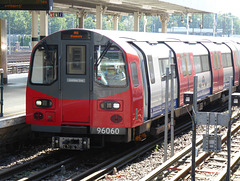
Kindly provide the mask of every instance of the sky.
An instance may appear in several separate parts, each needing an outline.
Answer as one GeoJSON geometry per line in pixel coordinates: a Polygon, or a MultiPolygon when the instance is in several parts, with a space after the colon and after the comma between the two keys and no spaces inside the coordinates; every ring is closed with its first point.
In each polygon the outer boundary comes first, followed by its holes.
{"type": "Polygon", "coordinates": [[[170,3],[177,4],[182,6],[186,6],[193,8],[198,8],[198,9],[210,12],[214,12],[219,14],[230,13],[240,18],[240,0],[159,0],[162,1],[168,2],[170,3]]]}
{"type": "Polygon", "coordinates": [[[227,13],[231,13],[231,14],[240,18],[240,1],[238,0],[216,0],[215,3],[216,3],[217,13],[222,14],[227,13]]]}

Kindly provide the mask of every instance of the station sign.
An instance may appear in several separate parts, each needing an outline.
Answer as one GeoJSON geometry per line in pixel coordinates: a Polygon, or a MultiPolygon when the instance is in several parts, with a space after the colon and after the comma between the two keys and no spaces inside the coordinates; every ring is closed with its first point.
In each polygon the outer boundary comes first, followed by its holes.
{"type": "Polygon", "coordinates": [[[47,10],[52,10],[53,6],[53,0],[1,0],[0,3],[0,10],[47,10]]]}
{"type": "Polygon", "coordinates": [[[63,17],[63,12],[50,12],[50,17],[63,17]]]}

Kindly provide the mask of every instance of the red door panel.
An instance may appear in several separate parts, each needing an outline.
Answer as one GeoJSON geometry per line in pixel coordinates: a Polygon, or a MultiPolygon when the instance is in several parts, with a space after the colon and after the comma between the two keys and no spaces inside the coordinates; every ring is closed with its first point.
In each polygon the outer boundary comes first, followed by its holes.
{"type": "Polygon", "coordinates": [[[185,53],[179,54],[178,52],[177,56],[178,72],[178,73],[180,85],[179,87],[180,97],[179,104],[181,107],[184,103],[184,99],[183,101],[184,95],[184,93],[188,91],[193,91],[194,83],[195,70],[194,65],[193,54],[191,53],[185,53]]]}
{"type": "Polygon", "coordinates": [[[221,55],[220,57],[219,52],[213,51],[211,51],[210,54],[212,69],[213,81],[212,79],[213,83],[213,91],[211,92],[215,93],[223,89],[223,72],[222,61],[220,59],[221,55]]]}
{"type": "Polygon", "coordinates": [[[235,53],[237,52],[233,51],[232,54],[233,52],[233,58],[234,72],[234,83],[235,87],[237,85],[239,85],[239,68],[237,63],[235,59],[235,53]]]}

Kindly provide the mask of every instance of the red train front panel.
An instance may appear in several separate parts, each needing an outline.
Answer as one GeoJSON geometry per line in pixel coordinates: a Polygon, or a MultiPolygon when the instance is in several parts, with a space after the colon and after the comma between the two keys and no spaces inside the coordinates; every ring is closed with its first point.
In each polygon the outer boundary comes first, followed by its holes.
{"type": "MultiPolygon", "coordinates": [[[[112,136],[120,135],[125,138],[117,141],[131,141],[131,133],[127,130],[142,124],[142,105],[143,107],[141,77],[139,69],[138,57],[130,53],[124,52],[121,47],[101,35],[91,32],[83,30],[69,30],[56,33],[46,38],[35,47],[32,54],[32,58],[27,90],[27,101],[26,122],[31,125],[34,131],[48,132],[72,135],[76,133],[87,137],[87,142],[89,142],[89,135],[103,135],[112,136]],[[131,77],[137,76],[132,73],[136,73],[139,78],[137,86],[133,85],[131,77]],[[104,39],[100,42],[94,42],[94,39],[104,39]],[[131,72],[133,65],[137,71],[131,72]]],[[[75,145],[76,149],[83,149],[82,144],[86,142],[85,138],[76,140],[81,143],[80,146],[75,145]]],[[[57,145],[60,147],[66,147],[66,145],[57,145]]],[[[73,142],[74,138],[68,141],[73,142]]]]}

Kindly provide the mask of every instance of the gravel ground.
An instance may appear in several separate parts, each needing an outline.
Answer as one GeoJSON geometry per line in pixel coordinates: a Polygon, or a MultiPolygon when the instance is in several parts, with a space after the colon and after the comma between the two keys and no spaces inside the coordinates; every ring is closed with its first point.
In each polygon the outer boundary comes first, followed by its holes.
{"type": "Polygon", "coordinates": [[[0,162],[0,170],[5,168],[9,168],[16,165],[20,165],[23,163],[31,160],[42,155],[48,154],[56,150],[51,148],[50,145],[44,144],[45,145],[40,144],[42,145],[32,145],[34,146],[29,145],[21,148],[21,149],[15,151],[16,153],[15,155],[14,153],[1,159],[0,162]]]}
{"type": "MultiPolygon", "coordinates": [[[[114,170],[112,175],[110,175],[106,176],[104,180],[124,181],[129,180],[135,181],[140,179],[162,164],[164,161],[164,143],[161,143],[161,145],[156,145],[156,148],[140,157],[134,161],[135,162],[130,163],[122,169],[118,171],[114,170]]],[[[175,137],[174,146],[174,152],[175,154],[179,152],[191,144],[192,144],[192,131],[187,132],[189,133],[182,133],[182,135],[175,137]]],[[[197,126],[197,139],[199,139],[205,131],[205,126],[197,126]]],[[[168,147],[168,160],[171,156],[171,145],[169,142],[168,147]]],[[[210,126],[210,131],[212,127],[213,126],[210,126]]]]}

